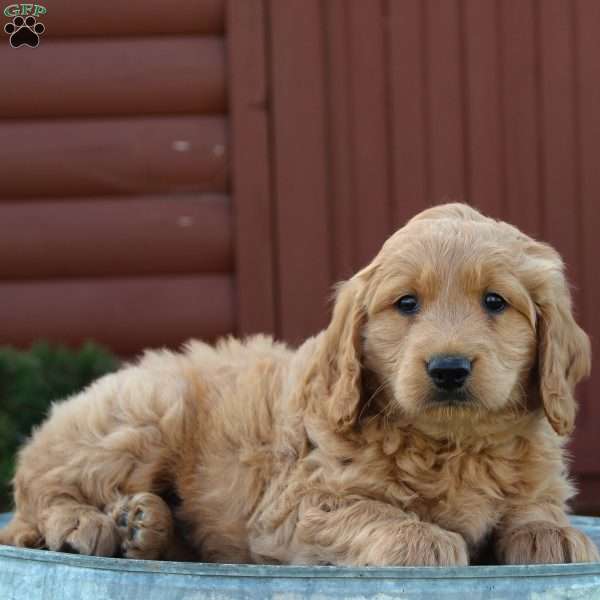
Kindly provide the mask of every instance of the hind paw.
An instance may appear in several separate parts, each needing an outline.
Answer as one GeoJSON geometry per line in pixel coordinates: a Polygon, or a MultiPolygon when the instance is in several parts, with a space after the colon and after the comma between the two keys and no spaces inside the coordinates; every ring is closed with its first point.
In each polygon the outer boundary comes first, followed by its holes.
{"type": "Polygon", "coordinates": [[[173,538],[174,528],[172,513],[168,506],[159,496],[149,493],[142,493],[122,498],[107,508],[107,512],[115,521],[121,540],[121,553],[124,558],[155,560],[163,556],[173,538]]]}

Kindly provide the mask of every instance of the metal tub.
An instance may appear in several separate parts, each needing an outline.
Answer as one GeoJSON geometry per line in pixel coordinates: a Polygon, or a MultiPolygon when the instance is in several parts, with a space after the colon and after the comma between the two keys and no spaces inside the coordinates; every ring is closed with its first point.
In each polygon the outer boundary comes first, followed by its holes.
{"type": "MultiPolygon", "coordinates": [[[[101,558],[0,546],[0,600],[111,600],[123,598],[129,600],[219,600],[239,599],[256,600],[313,600],[346,599],[358,600],[427,599],[447,598],[461,600],[526,598],[544,600],[575,598],[585,600],[600,599],[600,564],[521,566],[478,566],[462,568],[352,568],[198,564],[101,558]]],[[[573,524],[585,531],[600,545],[600,518],[573,517],[573,524]]],[[[0,526],[8,520],[8,515],[0,515],[0,526]]]]}

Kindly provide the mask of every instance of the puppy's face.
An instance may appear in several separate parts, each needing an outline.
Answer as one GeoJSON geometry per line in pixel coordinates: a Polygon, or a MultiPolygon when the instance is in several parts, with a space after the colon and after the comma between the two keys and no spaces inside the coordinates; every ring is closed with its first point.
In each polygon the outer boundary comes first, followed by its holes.
{"type": "Polygon", "coordinates": [[[396,235],[384,248],[365,301],[368,316],[363,329],[363,361],[387,390],[392,405],[388,408],[412,417],[447,418],[458,411],[479,414],[500,411],[520,401],[536,356],[535,306],[518,272],[518,256],[509,236],[515,230],[504,231],[494,223],[460,220],[415,221],[396,235]]]}
{"type": "Polygon", "coordinates": [[[561,259],[551,247],[527,237],[512,226],[489,219],[466,205],[448,204],[422,212],[389,239],[373,262],[340,287],[332,318],[319,351],[315,353],[307,382],[322,381],[330,425],[341,432],[355,423],[365,404],[364,367],[374,375],[384,395],[386,413],[396,412],[422,422],[441,421],[443,426],[460,417],[474,419],[504,412],[508,414],[520,403],[525,406],[528,392],[534,389],[554,430],[562,436],[572,430],[575,416],[574,387],[590,370],[590,346],[588,336],[577,326],[571,311],[571,299],[561,259]]]}

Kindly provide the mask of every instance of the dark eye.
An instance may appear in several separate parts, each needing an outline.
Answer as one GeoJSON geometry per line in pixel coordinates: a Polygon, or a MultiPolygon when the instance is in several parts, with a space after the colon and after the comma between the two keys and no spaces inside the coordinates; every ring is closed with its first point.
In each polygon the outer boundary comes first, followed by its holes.
{"type": "Polygon", "coordinates": [[[417,312],[419,308],[419,303],[417,297],[410,295],[406,295],[397,300],[395,305],[398,310],[403,314],[413,314],[417,312]]]}
{"type": "Polygon", "coordinates": [[[486,293],[483,298],[483,303],[486,309],[490,312],[495,313],[499,313],[503,311],[507,306],[507,302],[503,297],[498,294],[494,293],[486,293]]]}

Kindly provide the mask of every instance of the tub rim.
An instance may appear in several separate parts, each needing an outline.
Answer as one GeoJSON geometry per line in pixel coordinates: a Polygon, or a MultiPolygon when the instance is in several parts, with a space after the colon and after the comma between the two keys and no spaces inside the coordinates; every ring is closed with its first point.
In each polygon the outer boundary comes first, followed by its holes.
{"type": "MultiPolygon", "coordinates": [[[[600,563],[577,563],[534,565],[502,565],[455,567],[354,567],[320,566],[192,563],[96,557],[41,550],[18,548],[0,545],[0,560],[5,559],[28,562],[38,562],[71,567],[125,573],[145,573],[207,577],[233,577],[279,579],[287,578],[300,579],[388,579],[392,580],[413,579],[498,579],[532,577],[539,578],[563,576],[600,576],[600,563]]],[[[590,517],[571,517],[573,525],[578,528],[600,530],[600,518],[590,517]]],[[[0,525],[6,519],[6,515],[0,515],[0,525]]]]}

